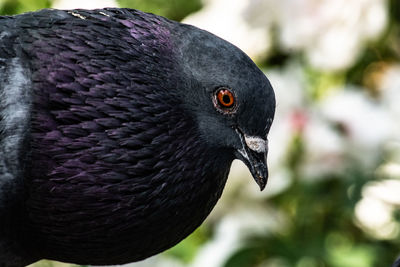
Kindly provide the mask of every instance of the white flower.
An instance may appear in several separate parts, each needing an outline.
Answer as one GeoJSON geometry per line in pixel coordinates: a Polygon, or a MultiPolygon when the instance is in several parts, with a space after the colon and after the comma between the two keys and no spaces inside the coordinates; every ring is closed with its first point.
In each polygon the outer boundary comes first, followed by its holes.
{"type": "MultiPolygon", "coordinates": [[[[380,84],[380,88],[379,88],[382,93],[382,105],[390,111],[396,122],[400,121],[400,103],[399,105],[400,99],[400,63],[389,67],[382,76],[380,84]]],[[[400,140],[400,124],[396,123],[397,127],[396,129],[397,131],[396,136],[398,137],[397,140],[400,140]]]]}
{"type": "Polygon", "coordinates": [[[311,0],[283,0],[278,2],[281,15],[277,17],[279,20],[278,24],[280,28],[280,43],[288,50],[304,50],[306,57],[315,68],[321,68],[327,70],[338,70],[348,68],[355,62],[362,51],[365,42],[378,37],[384,29],[387,23],[387,2],[383,0],[323,0],[319,1],[311,0]]]}
{"type": "Polygon", "coordinates": [[[344,140],[328,121],[324,120],[316,114],[310,114],[307,125],[304,130],[303,135],[303,139],[305,148],[305,152],[301,168],[303,176],[307,179],[323,178],[329,174],[337,174],[343,172],[346,167],[347,159],[345,153],[346,145],[344,140]]]}
{"type": "MultiPolygon", "coordinates": [[[[302,67],[298,62],[294,61],[288,64],[282,69],[275,69],[265,70],[264,72],[270,81],[275,93],[276,99],[276,116],[286,116],[291,113],[295,110],[301,109],[305,106],[306,96],[306,86],[307,86],[302,67]]],[[[278,119],[275,120],[279,122],[278,119]]]]}
{"type": "Polygon", "coordinates": [[[366,166],[374,167],[376,160],[380,155],[379,153],[383,151],[384,144],[393,137],[394,127],[395,124],[387,110],[381,105],[365,94],[364,90],[347,88],[346,89],[335,92],[321,102],[318,108],[320,113],[325,119],[338,126],[341,130],[343,135],[347,140],[346,146],[348,153],[358,160],[366,166]]]}
{"type": "Polygon", "coordinates": [[[271,174],[273,175],[275,170],[281,169],[293,136],[295,127],[293,119],[294,114],[305,111],[305,104],[306,100],[305,91],[305,79],[300,65],[295,62],[293,62],[281,70],[273,70],[265,71],[266,76],[268,77],[274,89],[276,98],[276,108],[275,117],[269,135],[269,151],[268,158],[271,174]]]}
{"type": "Polygon", "coordinates": [[[379,239],[391,239],[396,238],[400,230],[400,225],[396,223],[393,217],[393,213],[400,204],[400,197],[398,193],[400,190],[400,180],[386,180],[379,182],[370,182],[364,187],[362,192],[363,198],[356,204],[355,213],[357,221],[362,228],[371,235],[379,239]]]}

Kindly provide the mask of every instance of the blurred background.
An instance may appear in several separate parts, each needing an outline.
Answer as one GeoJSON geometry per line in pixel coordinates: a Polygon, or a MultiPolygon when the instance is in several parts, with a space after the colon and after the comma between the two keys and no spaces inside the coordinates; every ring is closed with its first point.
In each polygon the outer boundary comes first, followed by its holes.
{"type": "MultiPolygon", "coordinates": [[[[0,0],[0,14],[15,14],[49,7],[65,9],[75,8],[128,7],[142,10],[194,25],[212,32],[236,45],[246,52],[266,74],[275,89],[277,101],[277,114],[269,137],[270,151],[269,158],[270,178],[266,189],[261,193],[244,165],[235,160],[222,198],[204,224],[183,242],[162,254],[141,262],[127,265],[133,267],[224,267],[254,266],[261,267],[347,267],[389,266],[400,253],[400,7],[400,0],[143,0],[98,1],[62,0],[0,0]]],[[[30,267],[66,267],[71,265],[42,260],[30,267]]]]}

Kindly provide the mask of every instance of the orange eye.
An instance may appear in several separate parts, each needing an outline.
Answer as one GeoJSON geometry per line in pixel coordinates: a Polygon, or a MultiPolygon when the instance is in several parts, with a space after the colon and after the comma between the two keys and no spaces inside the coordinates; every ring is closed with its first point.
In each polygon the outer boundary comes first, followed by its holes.
{"type": "Polygon", "coordinates": [[[235,102],[235,98],[232,92],[229,90],[225,88],[224,89],[220,89],[216,92],[216,96],[218,103],[219,104],[221,108],[231,108],[234,106],[235,102]]]}

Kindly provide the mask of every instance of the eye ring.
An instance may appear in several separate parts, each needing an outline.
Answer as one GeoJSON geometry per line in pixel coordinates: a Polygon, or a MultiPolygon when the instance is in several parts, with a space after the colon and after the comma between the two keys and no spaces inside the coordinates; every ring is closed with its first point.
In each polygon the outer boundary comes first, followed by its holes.
{"type": "Polygon", "coordinates": [[[232,114],[236,109],[237,104],[236,103],[236,97],[234,93],[231,89],[224,87],[220,87],[214,92],[214,96],[213,99],[214,105],[217,109],[219,111],[225,114],[232,114]]]}

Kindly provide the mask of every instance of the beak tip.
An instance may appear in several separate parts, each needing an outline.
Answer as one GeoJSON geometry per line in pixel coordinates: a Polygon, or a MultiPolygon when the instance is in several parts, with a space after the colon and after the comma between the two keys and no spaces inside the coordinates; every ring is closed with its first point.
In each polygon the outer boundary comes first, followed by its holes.
{"type": "Polygon", "coordinates": [[[259,173],[254,176],[254,178],[260,189],[260,191],[263,191],[265,188],[267,184],[268,178],[268,172],[264,175],[260,175],[259,173]]]}
{"type": "Polygon", "coordinates": [[[262,191],[265,189],[267,182],[267,180],[259,180],[258,184],[261,192],[262,191]]]}

